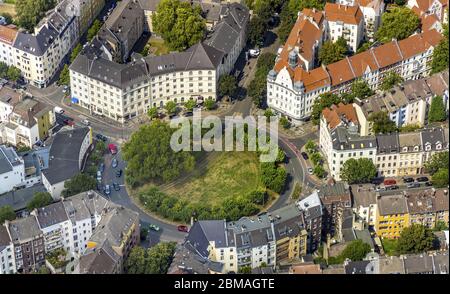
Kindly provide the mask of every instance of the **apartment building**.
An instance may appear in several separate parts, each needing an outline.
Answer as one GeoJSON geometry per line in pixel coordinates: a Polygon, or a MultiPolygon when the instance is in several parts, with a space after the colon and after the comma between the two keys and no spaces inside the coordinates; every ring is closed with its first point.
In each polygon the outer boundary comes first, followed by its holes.
{"type": "Polygon", "coordinates": [[[400,150],[399,137],[400,136],[396,133],[392,134],[380,135],[376,135],[377,150],[374,164],[376,166],[379,177],[393,177],[397,176],[399,155],[400,150]]]}
{"type": "Polygon", "coordinates": [[[54,137],[50,150],[50,156],[48,168],[42,172],[42,182],[47,190],[55,200],[59,199],[64,188],[65,181],[70,179],[84,170],[84,166],[88,155],[93,147],[92,130],[88,127],[83,128],[77,128],[58,132],[54,137]]]}
{"type": "Polygon", "coordinates": [[[425,78],[425,80],[432,93],[436,96],[441,96],[443,99],[444,105],[447,112],[448,114],[449,108],[449,73],[448,69],[433,75],[429,77],[425,78]]]}
{"type": "Polygon", "coordinates": [[[44,236],[34,216],[27,216],[29,217],[4,222],[14,247],[15,265],[18,273],[30,273],[36,270],[45,263],[45,251],[44,236]]]}
{"type": "Polygon", "coordinates": [[[398,133],[399,141],[399,159],[397,172],[397,176],[417,175],[423,173],[423,148],[421,138],[421,133],[414,132],[412,133],[398,133]]]}
{"type": "MultiPolygon", "coordinates": [[[[340,241],[342,234],[342,224],[344,220],[344,210],[352,207],[352,200],[348,184],[344,182],[336,182],[332,181],[330,184],[321,186],[318,191],[319,196],[323,207],[322,227],[322,232],[340,241]]],[[[326,239],[326,235],[322,238],[326,239]]]]}
{"type": "Polygon", "coordinates": [[[139,245],[140,239],[139,214],[136,212],[121,206],[113,206],[110,208],[106,208],[105,212],[89,240],[87,244],[87,249],[81,257],[75,268],[74,273],[85,274],[118,274],[123,273],[123,264],[133,247],[139,245]]]}
{"type": "Polygon", "coordinates": [[[434,15],[439,21],[444,23],[448,22],[448,16],[445,14],[448,14],[448,0],[408,0],[406,6],[409,8],[420,17],[434,15]]]}
{"type": "Polygon", "coordinates": [[[9,120],[10,114],[12,113],[15,106],[17,104],[22,100],[24,99],[25,95],[23,92],[16,90],[6,85],[4,86],[0,86],[0,129],[1,127],[1,123],[7,123],[9,120]]]}
{"type": "MultiPolygon", "coordinates": [[[[136,54],[131,57],[132,61],[122,65],[113,60],[115,55],[106,50],[101,35],[82,51],[70,67],[72,102],[88,109],[93,113],[102,114],[113,119],[123,122],[138,115],[144,114],[150,107],[163,107],[169,100],[179,104],[189,100],[217,99],[217,83],[220,75],[230,72],[238,56],[245,44],[245,35],[249,14],[247,9],[238,4],[230,4],[227,8],[226,13],[206,41],[195,45],[183,52],[171,53],[160,56],[148,56],[144,58],[136,54]]],[[[129,49],[133,46],[136,38],[127,36],[127,40],[121,40],[115,48],[121,48],[127,45],[120,56],[125,57],[130,53],[129,49]]],[[[118,16],[128,13],[122,12],[118,16]]],[[[133,22],[137,26],[139,22],[133,22]]]]}
{"type": "Polygon", "coordinates": [[[411,192],[406,190],[404,193],[408,206],[410,224],[420,224],[431,229],[435,227],[438,222],[442,222],[448,225],[449,219],[449,197],[447,189],[436,189],[432,188],[430,189],[411,192]]]}
{"type": "Polygon", "coordinates": [[[99,42],[103,44],[102,48],[106,51],[113,61],[120,63],[124,63],[131,54],[131,50],[136,42],[141,36],[144,30],[145,19],[143,10],[138,2],[134,0],[124,0],[119,2],[98,33],[96,37],[99,42]]]}
{"type": "Polygon", "coordinates": [[[346,40],[350,50],[356,53],[356,51],[364,37],[364,16],[359,6],[349,6],[336,3],[326,3],[325,8],[324,6],[325,17],[328,22],[328,29],[327,33],[332,42],[336,42],[341,37],[346,40]]]}
{"type": "Polygon", "coordinates": [[[350,188],[353,201],[353,212],[355,213],[357,221],[361,220],[362,222],[368,224],[369,228],[373,228],[375,224],[376,220],[377,204],[376,191],[374,185],[370,184],[360,184],[356,185],[352,185],[350,188]]]}
{"type": "Polygon", "coordinates": [[[364,18],[364,36],[367,41],[373,42],[375,33],[380,25],[381,23],[381,16],[384,11],[385,7],[384,1],[380,0],[339,0],[335,2],[338,4],[350,6],[358,6],[362,13],[364,18]]]}
{"type": "Polygon", "coordinates": [[[0,62],[3,62],[10,66],[15,64],[13,50],[13,45],[15,40],[18,33],[18,29],[13,25],[0,25],[0,62]]]}
{"type": "Polygon", "coordinates": [[[423,162],[430,160],[433,155],[439,152],[448,151],[449,147],[449,136],[448,138],[449,131],[448,129],[440,128],[430,128],[424,130],[419,134],[421,134],[422,146],[424,152],[423,155],[423,162]]]}
{"type": "Polygon", "coordinates": [[[15,274],[16,272],[14,249],[13,244],[6,227],[4,225],[0,225],[0,274],[15,274]]]}
{"type": "MultiPolygon", "coordinates": [[[[289,64],[287,58],[293,47],[285,46],[278,55],[273,69],[267,75],[267,99],[269,107],[281,114],[286,116],[295,123],[306,119],[310,116],[314,101],[320,94],[328,92],[337,93],[347,92],[351,90],[351,84],[358,79],[363,79],[374,89],[378,89],[385,75],[392,71],[396,72],[406,80],[413,80],[427,76],[430,70],[432,51],[442,38],[441,34],[435,30],[430,30],[420,34],[416,34],[400,41],[393,41],[352,56],[337,62],[311,70],[307,70],[298,62],[289,64]]],[[[291,34],[296,33],[292,30],[291,34]]]]}
{"type": "Polygon", "coordinates": [[[397,194],[393,195],[382,195],[384,196],[377,195],[377,208],[375,226],[375,230],[378,236],[382,238],[387,238],[391,239],[400,237],[400,234],[403,229],[404,228],[409,226],[409,218],[408,205],[405,197],[401,194],[397,194]]]}
{"type": "Polygon", "coordinates": [[[317,190],[307,197],[297,202],[296,204],[299,209],[304,212],[305,227],[308,233],[307,240],[307,251],[312,252],[316,251],[322,243],[322,227],[323,211],[323,207],[319,196],[317,190]]]}
{"type": "Polygon", "coordinates": [[[40,229],[44,235],[45,252],[47,253],[57,249],[63,249],[67,252],[74,252],[73,241],[73,235],[72,225],[65,209],[63,202],[60,201],[55,203],[36,209],[31,212],[31,215],[35,216],[40,229]]]}
{"type": "Polygon", "coordinates": [[[15,103],[12,110],[8,115],[8,118],[6,122],[0,125],[0,135],[1,139],[4,143],[8,143],[15,146],[23,145],[31,148],[39,141],[44,141],[50,134],[50,129],[55,125],[55,116],[53,108],[49,105],[30,98],[22,99],[16,103],[13,98],[10,102],[15,103]]]}
{"type": "Polygon", "coordinates": [[[286,206],[272,212],[271,215],[273,219],[274,231],[276,242],[276,261],[278,264],[298,259],[307,254],[308,250],[307,245],[308,233],[305,224],[304,216],[297,206],[286,206]]]}
{"type": "Polygon", "coordinates": [[[0,195],[4,193],[8,192],[25,185],[25,172],[24,163],[22,159],[18,156],[15,150],[11,147],[7,147],[4,145],[0,145],[0,183],[1,181],[0,190],[0,195]]]}

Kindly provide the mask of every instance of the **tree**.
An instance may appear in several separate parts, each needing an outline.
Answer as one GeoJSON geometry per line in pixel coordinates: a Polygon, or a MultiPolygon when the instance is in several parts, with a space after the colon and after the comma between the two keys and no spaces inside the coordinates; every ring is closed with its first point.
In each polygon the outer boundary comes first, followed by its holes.
{"type": "Polygon", "coordinates": [[[317,148],[317,146],[314,142],[314,141],[310,139],[310,140],[307,141],[305,145],[305,148],[308,154],[312,154],[312,153],[316,152],[317,148]]]}
{"type": "Polygon", "coordinates": [[[346,181],[350,184],[368,183],[375,177],[377,172],[374,163],[370,159],[366,158],[362,158],[356,159],[352,158],[345,161],[341,173],[341,178],[346,181]]]}
{"type": "Polygon", "coordinates": [[[314,175],[315,175],[319,178],[324,178],[326,173],[325,170],[322,165],[316,165],[313,170],[314,175]]]}
{"type": "Polygon", "coordinates": [[[286,117],[282,116],[279,121],[281,125],[284,129],[287,129],[291,127],[291,123],[290,122],[286,117]]]}
{"type": "Polygon", "coordinates": [[[177,109],[177,104],[175,102],[171,101],[170,101],[168,102],[167,102],[165,106],[164,106],[166,110],[169,115],[175,114],[177,109]]]}
{"type": "Polygon", "coordinates": [[[326,41],[322,46],[319,51],[319,60],[322,64],[327,65],[336,62],[345,58],[347,50],[347,48],[342,46],[342,42],[337,43],[339,42],[334,43],[331,41],[326,41]]]}
{"type": "Polygon", "coordinates": [[[140,239],[141,241],[145,241],[147,238],[149,231],[147,228],[141,228],[140,233],[140,239]]]}
{"type": "Polygon", "coordinates": [[[291,198],[295,200],[297,199],[301,196],[302,190],[302,185],[301,187],[300,183],[296,182],[295,187],[294,185],[294,190],[291,197],[293,197],[291,198]]]}
{"type": "Polygon", "coordinates": [[[191,99],[189,100],[184,103],[184,107],[185,107],[187,111],[193,111],[194,107],[198,106],[197,105],[197,102],[195,100],[191,99]]]}
{"type": "Polygon", "coordinates": [[[87,35],[87,39],[89,43],[94,37],[95,37],[102,26],[102,24],[100,20],[96,19],[88,30],[87,35]]]}
{"type": "Polygon", "coordinates": [[[444,105],[442,96],[434,96],[432,99],[428,115],[428,120],[430,123],[437,122],[445,121],[447,117],[446,111],[444,105]]]}
{"type": "Polygon", "coordinates": [[[445,221],[441,220],[439,220],[438,222],[437,220],[435,227],[434,226],[433,231],[441,231],[448,230],[448,225],[445,221]]]}
{"type": "Polygon", "coordinates": [[[203,39],[206,28],[205,20],[201,17],[202,10],[198,5],[192,6],[187,2],[181,2],[178,0],[162,0],[158,5],[155,13],[152,18],[152,22],[154,31],[161,36],[171,50],[180,51],[185,50],[203,39]]]}
{"type": "Polygon", "coordinates": [[[146,261],[145,274],[166,274],[169,268],[172,261],[175,250],[176,244],[175,242],[162,242],[148,249],[146,261]]]}
{"type": "Polygon", "coordinates": [[[251,19],[249,23],[248,36],[248,40],[251,46],[261,46],[263,43],[264,35],[267,30],[268,27],[266,21],[264,21],[261,17],[257,16],[256,16],[251,19]]]}
{"type": "Polygon", "coordinates": [[[275,61],[276,55],[272,53],[264,53],[259,56],[256,67],[256,71],[254,79],[250,83],[248,89],[248,95],[252,97],[255,105],[261,107],[264,105],[266,97],[266,91],[267,85],[266,81],[268,72],[273,68],[275,61]]]}
{"type": "Polygon", "coordinates": [[[441,152],[433,154],[430,160],[426,162],[425,162],[424,166],[427,172],[431,174],[432,175],[434,175],[438,170],[448,168],[449,164],[449,151],[443,151],[445,152],[441,152]]]}
{"type": "Polygon", "coordinates": [[[286,41],[288,37],[291,32],[296,20],[297,13],[291,12],[289,8],[289,3],[287,2],[286,1],[282,8],[280,15],[281,23],[278,29],[277,33],[280,40],[283,44],[286,41]]]}
{"type": "Polygon", "coordinates": [[[134,246],[131,250],[129,255],[125,261],[124,267],[125,273],[130,274],[144,274],[145,272],[147,259],[146,256],[146,250],[142,247],[138,246],[134,246]]]}
{"type": "Polygon", "coordinates": [[[270,117],[275,116],[275,113],[270,109],[266,109],[264,112],[264,116],[268,119],[270,119],[270,117]]]}
{"type": "Polygon", "coordinates": [[[211,98],[209,98],[204,101],[204,105],[207,110],[210,110],[214,109],[215,105],[215,101],[211,98]]]}
{"type": "Polygon", "coordinates": [[[46,192],[37,192],[35,193],[34,193],[33,197],[27,205],[27,210],[30,211],[34,210],[34,209],[43,207],[48,205],[52,203],[53,201],[53,199],[50,193],[46,192]]]}
{"type": "Polygon", "coordinates": [[[448,68],[449,60],[449,31],[448,24],[444,24],[443,26],[444,30],[443,34],[444,36],[436,47],[435,49],[434,47],[431,67],[432,67],[431,73],[433,74],[441,71],[447,68],[448,68]]]}
{"type": "Polygon", "coordinates": [[[16,82],[20,79],[21,75],[21,70],[14,66],[10,66],[7,71],[7,78],[11,81],[16,82]]]}
{"type": "Polygon", "coordinates": [[[326,2],[325,0],[289,0],[288,4],[290,11],[296,13],[303,10],[305,8],[311,8],[309,9],[315,8],[319,10],[323,10],[324,7],[326,2]]]}
{"type": "Polygon", "coordinates": [[[71,53],[70,58],[70,62],[72,63],[76,58],[83,48],[81,44],[82,43],[78,43],[75,47],[71,53]]]}
{"type": "Polygon", "coordinates": [[[62,70],[61,70],[58,82],[59,85],[67,85],[67,87],[70,83],[70,73],[69,68],[67,64],[65,64],[62,70]]]}
{"type": "Polygon", "coordinates": [[[15,4],[16,16],[17,21],[20,26],[28,30],[32,31],[39,21],[44,17],[46,12],[51,9],[55,6],[56,2],[55,0],[17,0],[15,4]]]}
{"type": "Polygon", "coordinates": [[[318,125],[320,121],[320,117],[322,113],[323,109],[324,109],[333,105],[334,104],[338,105],[337,104],[341,101],[338,95],[330,93],[326,93],[319,95],[320,96],[316,99],[315,100],[312,108],[311,119],[313,123],[313,124],[318,125]]]}
{"type": "Polygon", "coordinates": [[[374,94],[374,92],[370,87],[367,82],[361,79],[357,79],[359,80],[354,81],[351,86],[351,90],[353,94],[353,96],[361,99],[365,99],[374,94]]]}
{"type": "Polygon", "coordinates": [[[408,8],[404,7],[394,7],[389,11],[383,14],[382,17],[381,25],[378,30],[375,34],[376,39],[381,42],[384,43],[390,42],[393,39],[401,40],[407,38],[417,30],[420,24],[420,21],[418,17],[413,11],[408,8]]]}
{"type": "Polygon", "coordinates": [[[5,78],[7,77],[7,73],[9,66],[4,62],[0,61],[0,78],[5,78]]]}
{"type": "Polygon", "coordinates": [[[394,3],[399,6],[402,6],[406,4],[407,0],[394,0],[394,3]]]}
{"type": "Polygon", "coordinates": [[[157,107],[153,107],[148,109],[147,114],[150,118],[152,120],[158,117],[158,111],[157,107]]]}
{"type": "Polygon", "coordinates": [[[252,273],[252,269],[251,266],[243,266],[239,268],[238,273],[243,274],[250,274],[252,273]]]}
{"type": "Polygon", "coordinates": [[[371,114],[370,114],[368,119],[372,124],[372,131],[376,134],[384,134],[391,133],[397,131],[397,128],[395,122],[391,121],[387,113],[388,112],[381,111],[379,112],[375,112],[371,114]]]}
{"type": "Polygon", "coordinates": [[[43,265],[42,266],[41,265],[36,273],[37,274],[47,274],[45,275],[51,274],[51,272],[49,268],[47,266],[43,265]]]}
{"type": "Polygon", "coordinates": [[[344,260],[348,258],[352,261],[359,261],[364,259],[367,254],[371,251],[371,248],[369,244],[365,243],[362,240],[358,239],[357,240],[353,240],[349,245],[348,244],[341,254],[344,260]]]}
{"type": "Polygon", "coordinates": [[[373,42],[365,41],[364,42],[359,45],[361,46],[357,49],[356,53],[358,54],[368,50],[373,44],[373,42]]]}
{"type": "Polygon", "coordinates": [[[402,83],[403,82],[403,78],[398,74],[395,72],[391,71],[385,76],[383,80],[380,88],[385,91],[389,90],[395,86],[402,83]]]}
{"type": "Polygon", "coordinates": [[[180,175],[183,171],[189,171],[193,169],[195,164],[195,159],[190,152],[176,152],[171,149],[170,142],[172,135],[176,130],[171,128],[167,123],[157,120],[150,124],[141,126],[139,130],[133,133],[130,140],[125,143],[122,149],[122,153],[123,157],[128,163],[125,173],[127,183],[133,187],[151,180],[166,182],[174,179],[180,175]]]}
{"type": "Polygon", "coordinates": [[[432,175],[432,185],[438,188],[443,188],[448,186],[449,184],[449,172],[448,167],[446,168],[440,168],[436,173],[432,175]]]}
{"type": "Polygon", "coordinates": [[[265,163],[261,163],[261,180],[264,185],[268,188],[275,192],[280,193],[284,187],[286,181],[287,175],[286,171],[283,167],[279,167],[274,163],[267,162],[265,163]]]}
{"type": "Polygon", "coordinates": [[[66,197],[72,196],[80,193],[95,189],[96,187],[96,179],[86,174],[81,173],[76,175],[72,178],[68,180],[64,183],[64,188],[66,188],[62,191],[62,195],[66,197]]]}
{"type": "Polygon", "coordinates": [[[12,207],[8,205],[6,205],[1,207],[0,208],[0,225],[1,225],[7,220],[11,221],[15,219],[16,217],[16,215],[12,207]]]}
{"type": "Polygon", "coordinates": [[[232,97],[235,95],[237,88],[236,78],[234,76],[230,75],[224,75],[220,78],[219,83],[219,95],[223,97],[223,96],[227,96],[232,97]]]}
{"type": "Polygon", "coordinates": [[[422,225],[418,224],[414,224],[410,226],[405,228],[404,228],[400,234],[398,241],[397,247],[400,254],[415,253],[420,253],[428,251],[432,249],[434,245],[435,237],[432,231],[428,228],[422,225]]]}

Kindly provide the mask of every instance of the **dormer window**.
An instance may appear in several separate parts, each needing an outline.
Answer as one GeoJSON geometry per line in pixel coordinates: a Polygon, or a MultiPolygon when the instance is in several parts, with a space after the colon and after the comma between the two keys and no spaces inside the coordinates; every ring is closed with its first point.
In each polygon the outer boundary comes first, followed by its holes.
{"type": "Polygon", "coordinates": [[[431,149],[431,145],[426,145],[425,148],[426,151],[430,151],[431,149]]]}
{"type": "Polygon", "coordinates": [[[414,151],[419,151],[419,146],[415,146],[414,149],[414,151]]]}
{"type": "MultiPolygon", "coordinates": [[[[403,152],[407,152],[408,151],[408,147],[403,147],[403,152]]],[[[417,146],[413,149],[416,151],[415,149],[417,146]]]]}
{"type": "Polygon", "coordinates": [[[436,144],[436,150],[441,150],[442,148],[442,144],[438,143],[440,144],[436,144]]]}

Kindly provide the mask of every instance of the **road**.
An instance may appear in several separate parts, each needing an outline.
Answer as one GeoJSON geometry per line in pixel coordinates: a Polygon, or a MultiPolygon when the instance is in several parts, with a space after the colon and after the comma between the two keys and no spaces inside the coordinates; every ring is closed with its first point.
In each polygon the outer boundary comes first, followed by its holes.
{"type": "MultiPolygon", "coordinates": [[[[69,117],[79,126],[84,119],[88,119],[95,133],[101,133],[109,137],[110,142],[120,146],[131,134],[133,130],[140,126],[136,123],[130,123],[122,124],[104,117],[93,116],[86,110],[76,106],[70,106],[61,87],[53,85],[45,89],[38,89],[29,85],[28,90],[36,99],[53,106],[59,106],[65,110],[64,116],[60,116],[59,120],[65,117],[69,117]]],[[[120,191],[115,191],[111,189],[110,200],[138,212],[140,216],[141,225],[155,224],[161,228],[160,232],[151,231],[149,235],[150,245],[157,244],[160,240],[167,241],[180,241],[184,239],[185,233],[179,232],[175,226],[158,220],[142,210],[133,203],[124,186],[124,177],[116,178],[115,170],[120,169],[124,170],[126,163],[122,160],[119,146],[119,151],[114,157],[118,159],[119,165],[114,170],[111,166],[113,155],[105,155],[105,170],[102,181],[103,185],[109,184],[112,188],[112,183],[117,182],[121,187],[120,191]]],[[[270,211],[280,208],[289,203],[295,182],[302,183],[303,191],[315,187],[315,182],[309,175],[305,174],[306,164],[299,154],[299,150],[308,140],[317,138],[317,133],[312,133],[299,138],[292,140],[279,136],[279,146],[285,151],[287,159],[286,164],[286,169],[289,175],[285,190],[271,207],[270,211]]],[[[237,69],[242,71],[242,78],[239,82],[239,98],[222,117],[232,115],[239,115],[246,116],[250,115],[253,104],[252,100],[246,94],[246,88],[255,75],[257,58],[252,58],[247,62],[243,53],[237,63],[237,69]]],[[[272,32],[267,32],[268,36],[266,38],[267,44],[261,49],[261,53],[269,52],[276,53],[279,46],[272,32]]]]}

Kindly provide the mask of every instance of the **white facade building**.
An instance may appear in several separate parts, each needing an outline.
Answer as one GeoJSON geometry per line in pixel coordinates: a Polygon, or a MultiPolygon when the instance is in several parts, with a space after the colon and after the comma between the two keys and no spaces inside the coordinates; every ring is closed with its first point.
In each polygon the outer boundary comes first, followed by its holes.
{"type": "Polygon", "coordinates": [[[0,195],[4,193],[8,192],[16,188],[23,186],[25,181],[25,172],[24,163],[22,159],[20,158],[12,147],[7,147],[3,145],[0,145],[0,195]]]}
{"type": "Polygon", "coordinates": [[[0,225],[0,274],[15,274],[17,270],[15,265],[14,250],[14,246],[9,235],[8,231],[4,225],[0,225]]]}

